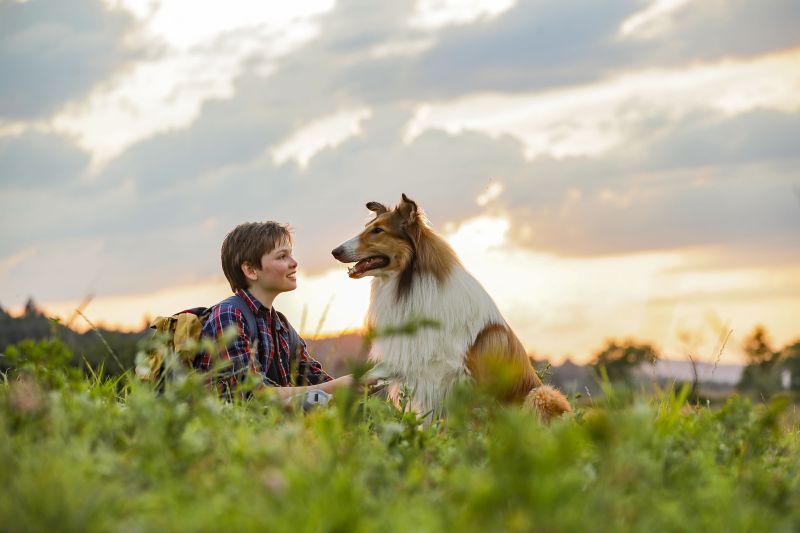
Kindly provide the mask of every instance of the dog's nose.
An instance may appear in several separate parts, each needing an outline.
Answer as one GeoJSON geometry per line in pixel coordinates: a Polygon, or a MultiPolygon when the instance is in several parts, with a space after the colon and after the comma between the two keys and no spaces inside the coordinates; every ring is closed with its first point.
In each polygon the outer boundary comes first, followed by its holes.
{"type": "Polygon", "coordinates": [[[340,246],[336,248],[331,252],[334,257],[338,260],[340,259],[344,252],[343,247],[344,246],[340,246]]]}

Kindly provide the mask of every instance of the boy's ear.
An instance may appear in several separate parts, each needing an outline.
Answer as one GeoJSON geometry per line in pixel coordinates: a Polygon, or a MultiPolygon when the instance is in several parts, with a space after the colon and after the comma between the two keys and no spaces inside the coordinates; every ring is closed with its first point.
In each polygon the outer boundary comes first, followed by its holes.
{"type": "Polygon", "coordinates": [[[256,281],[258,277],[255,268],[248,262],[246,262],[241,265],[241,269],[246,279],[252,281],[256,281]]]}
{"type": "Polygon", "coordinates": [[[404,194],[402,194],[402,198],[400,203],[397,207],[397,211],[403,223],[407,225],[411,225],[417,221],[418,209],[417,203],[410,199],[404,194]]]}

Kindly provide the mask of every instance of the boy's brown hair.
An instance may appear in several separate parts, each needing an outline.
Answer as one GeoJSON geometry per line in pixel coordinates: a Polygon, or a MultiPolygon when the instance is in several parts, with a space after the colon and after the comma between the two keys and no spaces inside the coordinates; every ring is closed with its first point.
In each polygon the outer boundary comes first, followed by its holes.
{"type": "Polygon", "coordinates": [[[241,268],[244,263],[260,269],[262,256],[270,252],[283,242],[292,243],[289,226],[272,221],[266,222],[253,222],[243,223],[239,225],[226,235],[221,248],[221,259],[223,271],[234,293],[239,289],[248,289],[249,283],[241,268]]]}

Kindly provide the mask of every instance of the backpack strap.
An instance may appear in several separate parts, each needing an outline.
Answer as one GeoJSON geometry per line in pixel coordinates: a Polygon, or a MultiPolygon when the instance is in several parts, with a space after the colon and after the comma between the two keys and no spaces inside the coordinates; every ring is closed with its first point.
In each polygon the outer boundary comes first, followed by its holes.
{"type": "Polygon", "coordinates": [[[245,331],[251,341],[258,339],[258,330],[256,321],[256,317],[249,305],[240,297],[236,294],[235,294],[220,302],[220,304],[229,304],[236,309],[239,310],[244,319],[245,331]]]}
{"type": "Polygon", "coordinates": [[[297,332],[281,312],[277,311],[276,312],[279,317],[279,319],[287,325],[289,350],[290,354],[290,357],[297,357],[302,340],[297,332]]]}

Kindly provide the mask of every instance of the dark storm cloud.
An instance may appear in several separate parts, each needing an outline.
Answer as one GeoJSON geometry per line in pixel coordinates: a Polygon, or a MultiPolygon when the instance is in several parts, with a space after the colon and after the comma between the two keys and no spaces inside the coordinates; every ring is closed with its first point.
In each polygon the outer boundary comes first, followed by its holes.
{"type": "Polygon", "coordinates": [[[124,36],[134,25],[129,16],[119,11],[111,11],[99,1],[67,0],[50,1],[42,0],[31,0],[27,2],[0,2],[0,78],[0,118],[16,120],[47,117],[65,103],[82,97],[97,83],[125,65],[133,56],[123,45],[124,36]]]}

